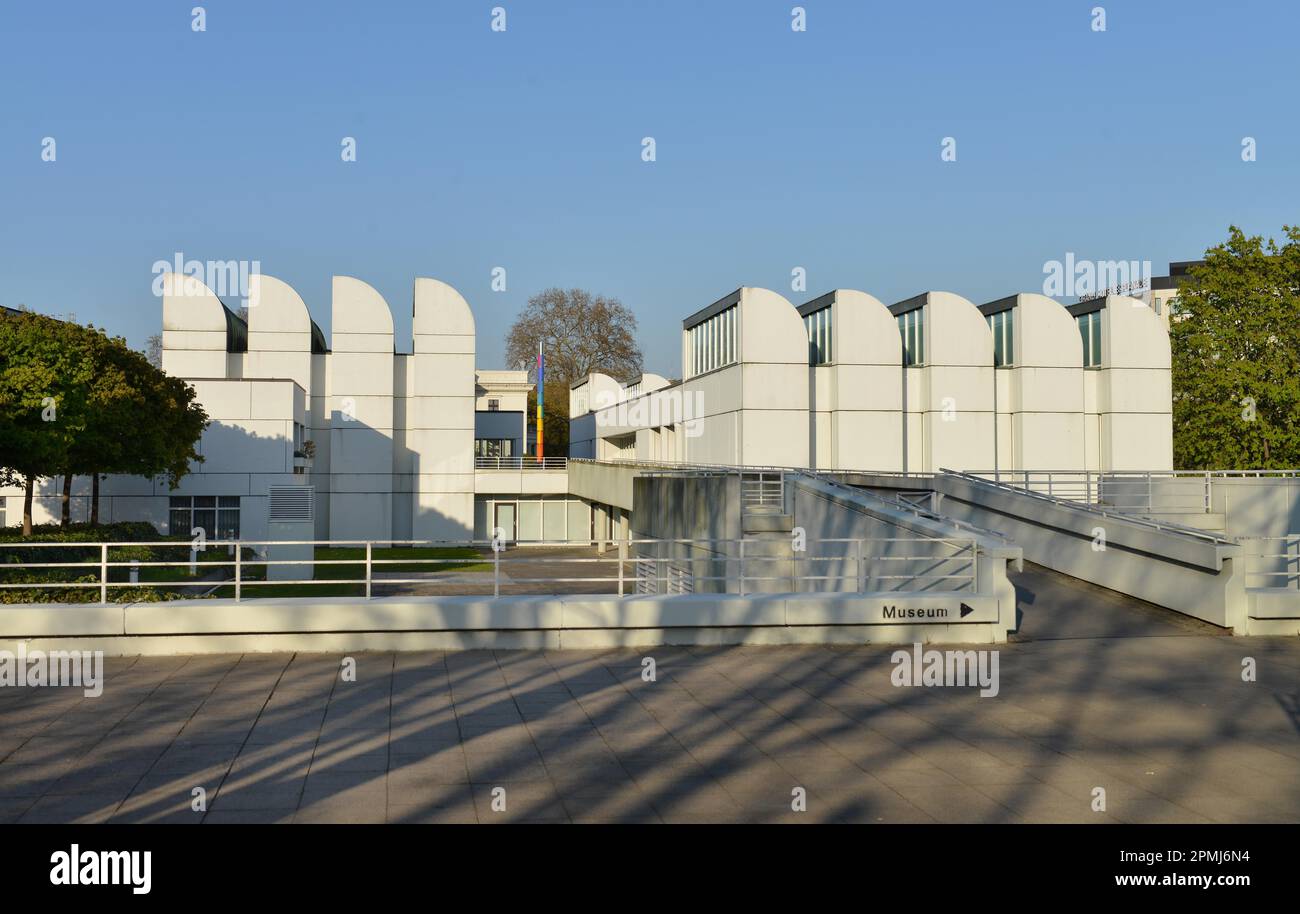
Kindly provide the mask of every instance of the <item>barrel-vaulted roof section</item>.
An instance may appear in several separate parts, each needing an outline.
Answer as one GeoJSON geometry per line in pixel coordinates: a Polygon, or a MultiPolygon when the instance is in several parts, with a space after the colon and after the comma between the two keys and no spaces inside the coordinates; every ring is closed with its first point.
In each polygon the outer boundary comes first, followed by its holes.
{"type": "Polygon", "coordinates": [[[794,363],[806,365],[808,360],[808,338],[802,319],[792,303],[782,295],[764,288],[748,287],[741,290],[739,342],[742,362],[775,364],[794,363]]]}
{"type": "Polygon", "coordinates": [[[247,352],[247,324],[241,317],[232,311],[197,277],[185,274],[169,272],[161,275],[163,298],[163,331],[224,333],[225,349],[229,352],[247,352]]]}
{"type": "MultiPolygon", "coordinates": [[[[313,324],[306,304],[294,288],[282,280],[265,274],[255,274],[249,277],[249,294],[250,304],[248,322],[249,331],[255,337],[261,334],[300,334],[306,342],[309,338],[313,324]]],[[[264,348],[257,345],[255,340],[254,348],[264,348]]]]}
{"type": "Polygon", "coordinates": [[[332,301],[332,350],[370,351],[374,352],[393,351],[393,321],[390,309],[380,293],[364,281],[349,276],[334,276],[333,280],[332,301]]]}
{"type": "Polygon", "coordinates": [[[413,331],[415,351],[420,351],[419,337],[428,335],[474,337],[476,331],[474,315],[468,303],[455,288],[437,279],[418,277],[415,281],[413,301],[413,331]]]}
{"type": "Polygon", "coordinates": [[[1109,368],[1170,369],[1171,361],[1169,336],[1163,320],[1145,301],[1127,296],[1108,296],[1106,300],[1106,320],[1104,324],[1102,364],[1109,368]]]}
{"type": "Polygon", "coordinates": [[[902,362],[902,342],[895,317],[879,299],[867,293],[852,289],[838,289],[833,292],[835,344],[833,362],[847,364],[900,366],[902,362]]]}
{"type": "Polygon", "coordinates": [[[927,320],[925,362],[937,365],[966,366],[993,366],[993,334],[984,317],[973,303],[963,297],[950,292],[932,291],[924,294],[927,320]]]}
{"type": "Polygon", "coordinates": [[[1017,296],[1013,362],[1016,366],[1058,369],[1071,368],[1082,368],[1082,343],[1076,320],[1065,307],[1050,297],[1035,293],[1022,293],[1017,296]]]}

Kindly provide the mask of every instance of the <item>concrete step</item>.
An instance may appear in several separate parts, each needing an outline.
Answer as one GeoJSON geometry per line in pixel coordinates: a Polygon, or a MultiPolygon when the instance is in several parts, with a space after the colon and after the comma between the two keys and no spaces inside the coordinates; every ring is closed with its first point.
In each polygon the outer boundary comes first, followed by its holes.
{"type": "Polygon", "coordinates": [[[755,533],[790,533],[794,525],[794,518],[792,514],[770,513],[762,513],[758,514],[746,513],[742,515],[742,530],[744,534],[755,533]]]}

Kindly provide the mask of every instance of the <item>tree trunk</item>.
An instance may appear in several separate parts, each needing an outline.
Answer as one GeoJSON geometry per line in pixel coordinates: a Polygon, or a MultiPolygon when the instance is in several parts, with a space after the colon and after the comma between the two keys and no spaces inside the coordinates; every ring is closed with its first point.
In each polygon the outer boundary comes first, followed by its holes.
{"type": "Polygon", "coordinates": [[[29,537],[32,535],[32,511],[34,487],[34,477],[28,474],[25,478],[24,508],[23,523],[23,537],[29,537]]]}
{"type": "Polygon", "coordinates": [[[60,527],[65,528],[70,524],[70,494],[73,476],[71,473],[65,473],[63,477],[61,496],[61,512],[60,527]]]}
{"type": "Polygon", "coordinates": [[[97,526],[99,522],[100,474],[96,470],[92,476],[92,499],[90,519],[90,525],[97,526]]]}

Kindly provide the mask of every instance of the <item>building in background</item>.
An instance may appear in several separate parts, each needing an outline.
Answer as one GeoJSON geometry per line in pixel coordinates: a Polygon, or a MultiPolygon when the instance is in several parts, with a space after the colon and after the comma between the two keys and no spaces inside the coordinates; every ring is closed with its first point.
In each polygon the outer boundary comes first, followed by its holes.
{"type": "MultiPolygon", "coordinates": [[[[303,538],[388,541],[489,539],[498,526],[508,540],[589,537],[589,510],[568,498],[562,459],[538,469],[524,459],[527,396],[532,386],[525,371],[476,370],[475,320],[465,299],[451,286],[422,277],[413,284],[413,352],[395,352],[392,312],[379,292],[357,278],[333,278],[332,334],[328,341],[294,288],[265,274],[251,276],[246,319],[235,312],[195,278],[170,273],[163,277],[162,370],[190,382],[212,421],[197,447],[203,458],[173,491],[161,480],[112,475],[101,484],[100,521],[146,520],[167,533],[187,536],[198,526],[211,538],[269,539],[292,527],[303,538]]],[[[60,510],[57,479],[40,482],[33,508],[35,523],[56,523],[60,510]]],[[[21,523],[22,490],[0,488],[0,523],[21,523]]],[[[73,522],[89,518],[90,478],[75,478],[71,505],[73,522]]]]}
{"type": "Polygon", "coordinates": [[[1142,297],[1163,320],[1167,329],[1171,319],[1171,313],[1176,311],[1175,299],[1177,298],[1179,289],[1190,280],[1190,269],[1204,265],[1203,259],[1198,261],[1170,262],[1168,276],[1152,278],[1150,290],[1142,297]]]}
{"type": "MultiPolygon", "coordinates": [[[[946,468],[984,472],[1169,470],[1173,464],[1167,296],[1159,309],[1144,299],[1110,295],[1066,306],[1042,295],[1019,293],[978,306],[954,293],[928,291],[891,305],[856,290],[838,289],[798,306],[770,290],[742,287],[682,321],[680,381],[649,373],[625,382],[594,373],[570,388],[570,455],[589,459],[926,473],[946,468]]],[[[529,457],[528,372],[476,369],[476,326],[468,304],[453,287],[429,278],[414,281],[412,352],[395,352],[393,314],[379,292],[357,278],[334,277],[330,340],[312,320],[305,303],[287,283],[265,275],[252,277],[246,320],[195,279],[168,274],[163,287],[162,369],[191,383],[213,422],[198,446],[204,458],[173,492],[161,480],[110,476],[101,487],[101,520],[147,520],[178,536],[199,526],[213,538],[308,538],[342,541],[487,540],[584,542],[594,538],[591,505],[570,495],[564,458],[529,457]]],[[[36,523],[53,523],[60,511],[56,480],[43,480],[34,506],[36,523]]],[[[21,522],[21,490],[0,490],[0,522],[21,522]]],[[[89,517],[90,480],[79,477],[73,487],[73,520],[89,517]]]]}
{"type": "Polygon", "coordinates": [[[1172,466],[1170,354],[1165,321],[1144,300],[1112,295],[1067,307],[1046,296],[1020,293],[979,306],[951,292],[927,292],[888,306],[862,291],[838,289],[796,307],[775,292],[745,287],[685,319],[682,332],[683,378],[671,383],[651,374],[629,385],[597,373],[573,385],[570,396],[571,455],[591,458],[926,473],[946,469],[985,471],[1169,470],[1172,466]]]}

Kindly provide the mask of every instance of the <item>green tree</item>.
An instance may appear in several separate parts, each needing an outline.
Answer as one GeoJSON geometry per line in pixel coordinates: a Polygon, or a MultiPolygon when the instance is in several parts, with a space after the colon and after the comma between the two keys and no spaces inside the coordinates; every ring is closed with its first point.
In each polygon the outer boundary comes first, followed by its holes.
{"type": "Polygon", "coordinates": [[[154,366],[147,355],[131,350],[123,339],[96,334],[95,358],[97,374],[90,396],[90,420],[74,447],[75,472],[92,477],[91,524],[99,523],[99,482],[105,472],[165,478],[174,489],[193,463],[203,462],[196,446],[209,421],[206,412],[195,400],[195,390],[182,380],[167,375],[154,366]]]}
{"type": "Polygon", "coordinates": [[[92,478],[92,523],[98,523],[99,481],[104,472],[167,478],[173,489],[194,463],[202,460],[196,447],[208,420],[190,385],[153,367],[145,355],[131,350],[121,338],[110,338],[97,329],[27,313],[0,319],[0,468],[7,482],[21,481],[25,488],[24,535],[30,535],[34,481],[43,476],[63,476],[63,520],[68,523],[67,497],[73,475],[89,474],[92,478]]]}
{"type": "Polygon", "coordinates": [[[1227,241],[1206,251],[1204,265],[1192,269],[1188,283],[1180,289],[1170,316],[1175,466],[1181,469],[1274,469],[1300,466],[1300,227],[1284,226],[1285,243],[1245,235],[1237,226],[1230,227],[1227,241]]]}
{"type": "MultiPolygon", "coordinates": [[[[545,376],[543,428],[544,451],[553,457],[568,454],[568,401],[570,385],[594,372],[604,373],[622,381],[634,380],[642,373],[642,353],[635,340],[637,321],[635,315],[617,299],[592,294],[586,290],[550,288],[532,296],[508,332],[506,342],[506,361],[512,366],[527,367],[535,383],[536,358],[540,344],[545,357],[545,376]]],[[[536,426],[536,395],[529,393],[528,424],[536,426]]]]}
{"type": "Polygon", "coordinates": [[[31,535],[34,487],[37,479],[64,471],[68,464],[73,443],[85,426],[88,391],[94,376],[94,361],[77,326],[27,312],[0,317],[0,469],[5,483],[24,486],[23,534],[31,535]]]}
{"type": "MultiPolygon", "coordinates": [[[[506,343],[506,361],[512,367],[523,365],[533,368],[540,344],[544,352],[546,378],[563,386],[566,411],[568,386],[593,372],[601,372],[623,381],[637,378],[642,373],[642,354],[634,339],[638,324],[634,314],[617,299],[592,294],[584,290],[551,288],[532,296],[508,332],[506,343]]],[[[546,391],[547,400],[552,399],[549,382],[546,391]]]]}

